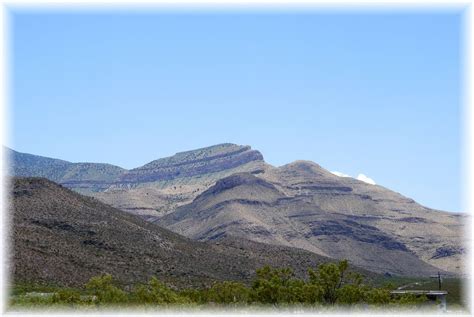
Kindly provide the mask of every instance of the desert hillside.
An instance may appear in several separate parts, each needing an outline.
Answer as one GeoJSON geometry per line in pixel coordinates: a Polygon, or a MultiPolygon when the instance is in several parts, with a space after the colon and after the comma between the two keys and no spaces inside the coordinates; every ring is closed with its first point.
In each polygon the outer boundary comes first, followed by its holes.
{"type": "Polygon", "coordinates": [[[74,163],[6,150],[12,165],[6,170],[9,175],[46,177],[80,193],[94,197],[106,204],[135,215],[195,240],[206,241],[226,237],[241,238],[267,244],[300,248],[327,257],[336,259],[349,258],[353,263],[373,271],[392,274],[423,274],[437,269],[461,275],[464,271],[465,246],[464,229],[468,216],[428,208],[407,197],[382,186],[369,184],[349,177],[338,177],[312,161],[297,161],[277,168],[266,163],[261,153],[251,147],[227,143],[179,153],[172,156],[155,160],[129,171],[109,164],[95,163],[74,163]]]}

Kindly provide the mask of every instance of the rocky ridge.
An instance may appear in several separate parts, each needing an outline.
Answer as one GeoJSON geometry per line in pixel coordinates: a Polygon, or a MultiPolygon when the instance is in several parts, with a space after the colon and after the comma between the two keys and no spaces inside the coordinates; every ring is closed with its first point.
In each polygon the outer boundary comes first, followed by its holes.
{"type": "Polygon", "coordinates": [[[121,175],[117,182],[119,185],[167,181],[179,178],[187,178],[202,175],[220,172],[227,170],[233,169],[251,162],[259,161],[263,162],[263,156],[259,151],[252,150],[250,146],[240,146],[232,144],[222,144],[192,151],[181,152],[171,157],[155,160],[141,167],[130,170],[121,175]]]}

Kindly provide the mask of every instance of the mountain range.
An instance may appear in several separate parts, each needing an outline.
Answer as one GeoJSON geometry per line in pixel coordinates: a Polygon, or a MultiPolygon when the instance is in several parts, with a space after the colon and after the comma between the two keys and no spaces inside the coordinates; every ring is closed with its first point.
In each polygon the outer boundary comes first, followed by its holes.
{"type": "Polygon", "coordinates": [[[173,156],[156,160],[137,168],[129,170],[108,164],[90,163],[75,163],[32,155],[5,149],[10,162],[6,171],[7,175],[27,177],[44,177],[82,194],[94,197],[101,202],[139,217],[150,223],[203,243],[236,239],[242,239],[266,245],[305,250],[323,257],[335,259],[347,258],[355,265],[373,272],[400,275],[426,275],[439,270],[447,273],[460,274],[464,272],[465,243],[463,234],[467,216],[427,208],[400,194],[378,185],[373,185],[348,177],[339,177],[311,161],[298,161],[278,167],[266,163],[261,153],[248,146],[220,144],[210,147],[178,153],[173,156]]]}
{"type": "MultiPolygon", "coordinates": [[[[214,242],[200,242],[189,239],[133,215],[104,204],[93,198],[81,195],[44,178],[13,178],[10,183],[11,213],[13,224],[10,236],[11,255],[10,262],[14,283],[44,283],[71,286],[81,286],[92,277],[109,272],[121,283],[128,285],[147,281],[152,275],[176,287],[185,286],[208,286],[215,281],[232,280],[249,282],[256,269],[265,265],[293,268],[297,276],[304,277],[306,269],[331,260],[308,251],[280,246],[272,246],[250,241],[229,238],[214,242]]],[[[363,269],[354,269],[370,277],[375,275],[363,269]]]]}

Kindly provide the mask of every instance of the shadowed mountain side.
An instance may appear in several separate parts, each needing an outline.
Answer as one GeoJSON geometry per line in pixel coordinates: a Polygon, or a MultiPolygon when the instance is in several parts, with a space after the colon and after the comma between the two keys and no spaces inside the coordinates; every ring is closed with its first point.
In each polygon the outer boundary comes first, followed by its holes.
{"type": "Polygon", "coordinates": [[[68,187],[76,189],[78,191],[97,191],[104,190],[114,183],[120,175],[127,170],[120,167],[109,164],[101,163],[72,163],[67,161],[45,157],[18,152],[5,147],[3,147],[3,154],[9,164],[5,166],[5,175],[24,177],[43,177],[68,187]]]}
{"type": "MultiPolygon", "coordinates": [[[[190,240],[137,217],[103,204],[95,199],[83,196],[45,179],[31,178],[12,178],[10,191],[13,226],[11,233],[11,256],[10,269],[14,281],[51,283],[61,285],[81,285],[93,276],[104,273],[110,273],[123,283],[130,284],[147,280],[153,275],[176,286],[200,286],[216,280],[235,280],[248,282],[257,268],[267,264],[279,267],[287,266],[294,268],[298,276],[303,276],[308,267],[314,267],[330,259],[303,250],[285,247],[264,245],[242,239],[237,240],[222,236],[219,242],[199,242],[190,240]]],[[[374,274],[362,270],[358,270],[370,277],[374,274]]]]}

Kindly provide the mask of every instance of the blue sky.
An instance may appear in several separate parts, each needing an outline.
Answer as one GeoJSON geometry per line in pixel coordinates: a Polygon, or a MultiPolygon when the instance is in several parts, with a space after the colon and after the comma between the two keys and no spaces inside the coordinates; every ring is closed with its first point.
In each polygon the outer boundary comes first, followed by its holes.
{"type": "Polygon", "coordinates": [[[312,160],[332,171],[338,171],[351,175],[366,174],[380,184],[408,196],[429,207],[451,211],[461,210],[461,15],[461,11],[404,13],[322,12],[312,11],[304,13],[212,12],[93,13],[31,12],[17,11],[12,12],[11,137],[8,145],[19,151],[74,161],[106,162],[129,168],[181,151],[227,142],[250,145],[262,152],[268,163],[282,165],[298,159],[312,160]]]}

